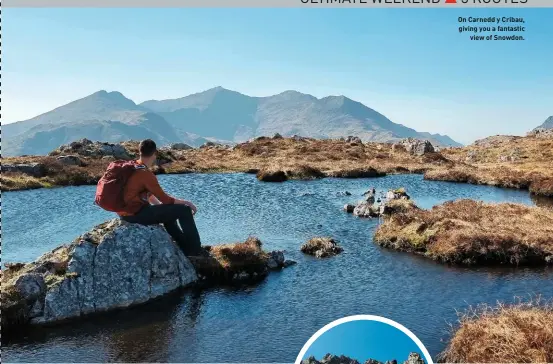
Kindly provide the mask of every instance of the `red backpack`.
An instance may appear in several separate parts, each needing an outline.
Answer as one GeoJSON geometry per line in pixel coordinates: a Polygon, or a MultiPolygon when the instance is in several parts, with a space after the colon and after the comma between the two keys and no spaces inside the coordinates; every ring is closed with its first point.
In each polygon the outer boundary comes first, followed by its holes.
{"type": "Polygon", "coordinates": [[[106,171],[98,183],[95,196],[95,204],[96,204],[105,210],[113,212],[125,212],[124,192],[124,188],[129,178],[136,170],[143,167],[134,161],[118,160],[110,163],[106,171]]]}

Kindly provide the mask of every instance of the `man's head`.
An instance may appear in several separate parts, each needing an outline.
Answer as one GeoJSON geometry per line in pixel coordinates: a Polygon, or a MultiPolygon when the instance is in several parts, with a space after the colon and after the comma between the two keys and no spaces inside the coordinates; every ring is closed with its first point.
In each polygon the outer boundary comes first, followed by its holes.
{"type": "Polygon", "coordinates": [[[156,159],[157,155],[157,149],[156,145],[154,141],[150,139],[146,139],[141,142],[139,146],[140,158],[141,160],[146,166],[151,167],[154,163],[156,159]]]}

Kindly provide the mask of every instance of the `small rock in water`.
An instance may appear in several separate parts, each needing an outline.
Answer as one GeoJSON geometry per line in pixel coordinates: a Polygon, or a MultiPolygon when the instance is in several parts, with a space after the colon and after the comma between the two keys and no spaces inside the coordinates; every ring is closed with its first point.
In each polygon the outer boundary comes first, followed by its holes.
{"type": "Polygon", "coordinates": [[[343,252],[343,248],[339,246],[335,240],[331,238],[327,237],[317,237],[311,239],[303,245],[302,244],[301,251],[306,254],[312,255],[318,258],[321,258],[333,256],[343,252]]]}
{"type": "Polygon", "coordinates": [[[286,268],[291,266],[297,264],[297,262],[292,260],[285,260],[283,264],[283,267],[286,268]]]}
{"type": "Polygon", "coordinates": [[[348,213],[353,213],[355,208],[355,205],[351,204],[346,204],[345,206],[344,204],[343,210],[347,212],[348,213]]]}
{"type": "Polygon", "coordinates": [[[284,265],[285,260],[284,253],[281,251],[273,251],[269,253],[269,258],[267,262],[267,267],[270,269],[275,269],[282,268],[284,265]]]}

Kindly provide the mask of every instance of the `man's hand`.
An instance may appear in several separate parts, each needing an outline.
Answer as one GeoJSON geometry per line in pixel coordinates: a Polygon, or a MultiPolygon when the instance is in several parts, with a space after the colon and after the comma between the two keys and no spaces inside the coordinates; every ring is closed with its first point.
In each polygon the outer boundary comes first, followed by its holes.
{"type": "Polygon", "coordinates": [[[175,200],[175,203],[182,204],[190,207],[192,211],[193,215],[195,215],[197,211],[197,208],[192,202],[184,200],[175,200]]]}

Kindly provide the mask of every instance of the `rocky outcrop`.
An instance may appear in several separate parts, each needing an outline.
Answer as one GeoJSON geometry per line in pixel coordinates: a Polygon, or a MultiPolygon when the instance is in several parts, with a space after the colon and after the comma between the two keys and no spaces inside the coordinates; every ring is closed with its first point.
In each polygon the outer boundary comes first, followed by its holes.
{"type": "Polygon", "coordinates": [[[420,354],[413,352],[411,353],[410,353],[407,359],[403,364],[424,364],[425,362],[422,358],[420,354]]]}
{"type": "Polygon", "coordinates": [[[346,204],[343,209],[347,212],[351,213],[355,216],[363,218],[373,218],[405,211],[413,208],[417,208],[415,204],[410,201],[410,197],[403,188],[400,188],[395,190],[389,190],[385,196],[381,198],[378,198],[378,203],[375,203],[376,191],[372,189],[364,193],[365,200],[359,201],[356,205],[346,204]]]}
{"type": "Polygon", "coordinates": [[[62,146],[57,149],[49,153],[49,155],[54,156],[68,154],[75,154],[88,157],[96,157],[100,158],[104,156],[112,156],[117,159],[131,160],[133,157],[123,145],[104,142],[93,142],[90,140],[85,138],[62,146]]]}
{"type": "Polygon", "coordinates": [[[260,241],[252,237],[247,242],[214,247],[210,248],[212,255],[208,258],[214,266],[198,266],[184,255],[161,225],[147,226],[126,223],[117,218],[95,227],[69,244],[61,246],[42,256],[34,262],[26,264],[6,264],[6,269],[2,271],[2,328],[3,334],[22,324],[44,324],[141,304],[180,288],[199,283],[199,271],[204,281],[222,272],[231,272],[226,281],[239,280],[256,271],[261,276],[271,270],[284,268],[295,263],[284,258],[284,253],[279,251],[267,253],[262,250],[260,241]]]}
{"type": "Polygon", "coordinates": [[[352,212],[355,216],[364,218],[379,217],[381,214],[381,210],[380,206],[374,204],[374,200],[373,202],[362,201],[356,205],[352,212]]]}
{"type": "MultiPolygon", "coordinates": [[[[435,148],[429,140],[423,140],[412,138],[405,138],[407,139],[402,139],[399,143],[405,150],[411,154],[421,156],[427,153],[431,153],[435,152],[435,148]]],[[[393,149],[395,150],[402,147],[394,147],[393,149]]]]}
{"type": "MultiPolygon", "coordinates": [[[[301,364],[360,364],[358,360],[348,357],[344,355],[340,355],[326,354],[321,360],[317,360],[314,356],[311,356],[306,359],[302,360],[301,364]]],[[[403,362],[403,364],[424,364],[425,362],[422,358],[419,353],[411,352],[406,361],[403,362]]],[[[397,360],[393,359],[385,362],[383,362],[373,359],[367,359],[363,364],[397,364],[397,360]]]]}
{"type": "Polygon", "coordinates": [[[318,258],[322,258],[334,256],[343,252],[343,248],[339,246],[337,242],[333,239],[328,237],[316,237],[311,239],[303,245],[301,247],[301,251],[306,254],[314,256],[318,258]]]}
{"type": "Polygon", "coordinates": [[[473,143],[473,146],[483,147],[484,148],[488,148],[508,143],[521,139],[522,137],[517,136],[503,135],[494,135],[496,136],[492,136],[477,140],[473,143]]]}
{"type": "Polygon", "coordinates": [[[4,164],[4,162],[1,166],[1,171],[2,173],[6,172],[21,173],[29,175],[38,178],[46,176],[46,170],[45,166],[41,163],[32,163],[10,164],[4,164]]]}
{"type": "Polygon", "coordinates": [[[553,138],[553,129],[537,128],[532,131],[528,133],[528,136],[532,136],[538,138],[553,138]]]}
{"type": "MultiPolygon", "coordinates": [[[[2,287],[13,291],[12,297],[20,296],[19,300],[12,299],[11,304],[18,304],[26,307],[21,313],[22,317],[2,317],[2,327],[10,326],[12,322],[48,323],[142,303],[195,282],[197,278],[194,267],[172,241],[170,237],[161,226],[146,226],[125,223],[117,218],[96,227],[70,244],[59,247],[41,257],[35,262],[11,268],[3,272],[2,287]]],[[[7,304],[3,293],[2,304],[7,304]]]]}

